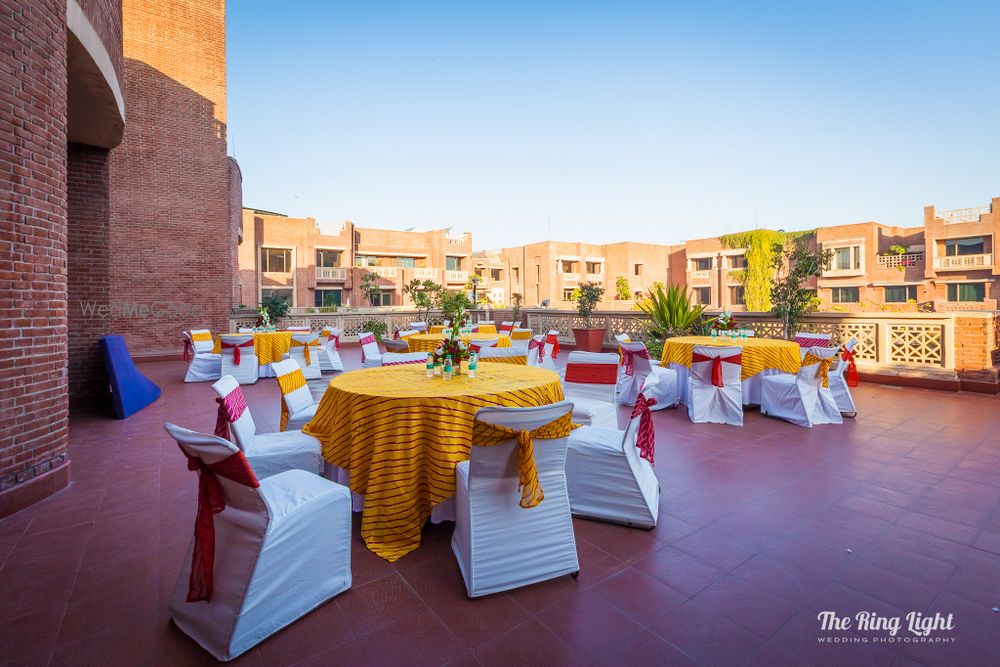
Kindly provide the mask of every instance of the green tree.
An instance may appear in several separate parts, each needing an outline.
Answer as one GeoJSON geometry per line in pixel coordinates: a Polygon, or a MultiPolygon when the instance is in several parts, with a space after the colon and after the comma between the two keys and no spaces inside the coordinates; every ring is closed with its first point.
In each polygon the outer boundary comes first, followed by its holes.
{"type": "Polygon", "coordinates": [[[280,318],[286,315],[291,305],[290,300],[282,296],[270,295],[261,299],[261,307],[267,311],[271,322],[275,322],[280,318]]]}
{"type": "Polygon", "coordinates": [[[600,302],[604,294],[604,287],[597,283],[588,281],[580,284],[573,294],[578,294],[576,299],[578,312],[584,319],[586,328],[591,328],[591,318],[594,310],[600,302]]]}
{"type": "Polygon", "coordinates": [[[378,275],[373,272],[366,271],[363,276],[361,281],[360,288],[362,293],[372,306],[378,306],[382,289],[377,285],[378,275]]]}
{"type": "Polygon", "coordinates": [[[523,303],[523,295],[515,291],[512,295],[512,318],[515,323],[520,324],[521,321],[520,316],[523,303]]]}
{"type": "Polygon", "coordinates": [[[401,288],[404,295],[408,295],[413,303],[415,307],[424,311],[423,319],[426,320],[429,315],[429,311],[440,301],[440,293],[443,289],[442,286],[430,280],[420,280],[415,278],[401,288]]]}
{"type": "Polygon", "coordinates": [[[618,276],[616,279],[615,288],[618,299],[623,300],[627,300],[631,299],[631,293],[628,281],[624,276],[618,276]]]}
{"type": "Polygon", "coordinates": [[[803,283],[810,277],[819,277],[833,255],[831,250],[812,249],[800,239],[789,244],[775,257],[773,265],[775,277],[771,290],[772,313],[782,321],[784,336],[788,340],[794,336],[802,315],[816,309],[816,300],[812,290],[803,287],[803,283]]]}
{"type": "Polygon", "coordinates": [[[766,312],[772,309],[771,294],[772,284],[775,280],[777,261],[782,258],[784,249],[791,243],[815,234],[814,230],[799,232],[788,232],[763,229],[759,229],[720,236],[720,240],[724,247],[734,249],[745,248],[745,268],[729,271],[729,277],[740,282],[744,289],[744,299],[747,310],[751,311],[766,312]]]}
{"type": "Polygon", "coordinates": [[[441,292],[440,307],[444,312],[445,318],[451,320],[453,324],[460,323],[465,316],[466,312],[472,305],[470,300],[464,291],[449,291],[445,290],[441,292]]]}
{"type": "Polygon", "coordinates": [[[704,317],[705,306],[692,302],[686,286],[670,285],[665,288],[661,286],[649,290],[644,298],[640,300],[637,307],[649,317],[646,325],[648,338],[662,341],[667,338],[693,333],[704,317]]]}

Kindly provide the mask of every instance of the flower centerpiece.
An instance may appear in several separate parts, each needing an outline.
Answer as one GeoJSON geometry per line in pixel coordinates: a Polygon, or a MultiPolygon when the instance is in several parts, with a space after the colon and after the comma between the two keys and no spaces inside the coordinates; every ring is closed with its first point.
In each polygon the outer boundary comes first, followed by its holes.
{"type": "Polygon", "coordinates": [[[259,329],[266,329],[271,327],[272,323],[269,311],[264,305],[260,305],[257,310],[258,316],[256,326],[259,329]]]}
{"type": "Polygon", "coordinates": [[[737,325],[735,318],[732,313],[728,311],[724,311],[714,322],[712,328],[719,332],[727,332],[736,329],[737,325]]]}
{"type": "Polygon", "coordinates": [[[446,357],[450,355],[453,363],[453,371],[456,375],[460,373],[462,361],[468,359],[470,355],[469,347],[461,338],[458,331],[458,325],[455,324],[451,333],[433,352],[435,362],[443,364],[446,357]]]}

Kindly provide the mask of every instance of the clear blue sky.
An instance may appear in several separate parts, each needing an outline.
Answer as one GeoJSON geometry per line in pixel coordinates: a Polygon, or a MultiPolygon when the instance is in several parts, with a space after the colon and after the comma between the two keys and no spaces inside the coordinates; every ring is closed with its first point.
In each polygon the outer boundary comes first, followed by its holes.
{"type": "Polygon", "coordinates": [[[358,225],[393,228],[454,226],[472,232],[477,249],[520,244],[551,237],[599,243],[631,239],[667,243],[762,226],[795,229],[873,220],[888,224],[920,225],[925,203],[944,209],[987,204],[1000,190],[1000,2],[885,2],[657,3],[289,2],[230,0],[228,7],[228,116],[231,145],[244,173],[244,204],[327,221],[354,220],[358,225]]]}

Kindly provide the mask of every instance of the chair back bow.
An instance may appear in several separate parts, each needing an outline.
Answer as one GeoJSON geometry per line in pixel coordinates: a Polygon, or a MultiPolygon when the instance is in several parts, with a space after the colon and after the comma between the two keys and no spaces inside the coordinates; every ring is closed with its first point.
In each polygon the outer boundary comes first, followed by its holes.
{"type": "Polygon", "coordinates": [[[566,413],[560,417],[531,431],[508,428],[478,420],[474,422],[472,443],[476,446],[491,446],[514,437],[518,444],[518,463],[519,477],[518,488],[521,492],[520,507],[527,509],[537,506],[545,497],[539,481],[537,468],[534,457],[534,438],[547,439],[566,437],[577,426],[572,423],[572,413],[566,413]]]}
{"type": "Polygon", "coordinates": [[[551,358],[554,359],[558,358],[559,353],[560,349],[557,334],[547,334],[545,340],[546,344],[551,344],[553,347],[551,355],[551,358]]]}
{"type": "Polygon", "coordinates": [[[647,460],[650,464],[654,464],[655,432],[650,407],[657,402],[655,398],[648,398],[640,392],[636,400],[630,419],[640,418],[637,432],[636,445],[640,453],[640,457],[647,460]]]}
{"type": "Polygon", "coordinates": [[[621,350],[623,367],[626,375],[633,376],[635,372],[634,363],[634,358],[637,357],[649,360],[650,356],[648,349],[633,350],[622,348],[621,350]]]}
{"type": "Polygon", "coordinates": [[[529,343],[529,351],[537,348],[537,363],[541,364],[544,359],[544,351],[545,343],[541,340],[534,338],[532,338],[529,343]]]}
{"type": "Polygon", "coordinates": [[[822,387],[829,388],[829,370],[833,361],[833,357],[824,359],[816,356],[808,352],[802,361],[802,366],[805,367],[815,364],[819,365],[816,372],[816,377],[820,379],[822,387]]]}
{"type": "Polygon", "coordinates": [[[236,388],[224,397],[217,397],[215,400],[219,405],[217,413],[217,419],[214,434],[219,437],[230,440],[230,424],[238,420],[247,408],[247,404],[241,388],[237,386],[236,388]]]}
{"type": "Polygon", "coordinates": [[[283,397],[300,388],[306,386],[306,381],[302,369],[297,369],[284,375],[279,375],[277,379],[281,393],[280,404],[280,431],[284,431],[290,415],[287,405],[283,397]]]}
{"type": "Polygon", "coordinates": [[[190,337],[184,335],[183,342],[183,360],[186,362],[190,362],[194,353],[193,343],[190,337]]]}
{"type": "Polygon", "coordinates": [[[712,384],[717,387],[724,387],[722,368],[722,362],[740,365],[742,362],[742,354],[737,354],[726,357],[711,357],[694,352],[692,354],[692,363],[711,361],[713,362],[712,369],[712,384]]]}
{"type": "Polygon", "coordinates": [[[218,478],[219,476],[252,488],[259,488],[260,484],[243,453],[239,451],[215,463],[205,463],[201,458],[190,454],[181,446],[188,463],[188,469],[199,473],[198,505],[194,533],[194,543],[189,580],[189,588],[186,598],[187,602],[210,601],[213,593],[213,579],[215,548],[215,536],[214,515],[223,511],[226,506],[224,492],[218,478]]]}
{"type": "Polygon", "coordinates": [[[856,364],[855,355],[852,350],[850,350],[845,347],[842,351],[841,358],[847,365],[844,375],[847,384],[851,387],[857,387],[859,382],[859,375],[856,364]]]}
{"type": "Polygon", "coordinates": [[[241,348],[252,347],[254,346],[254,338],[251,337],[249,340],[243,343],[228,343],[223,340],[220,344],[221,349],[233,349],[233,363],[238,366],[241,362],[241,348]]]}
{"type": "Polygon", "coordinates": [[[310,347],[319,347],[319,343],[318,339],[309,341],[300,341],[293,338],[291,341],[291,347],[303,347],[303,355],[307,366],[311,364],[311,360],[310,347]]]}

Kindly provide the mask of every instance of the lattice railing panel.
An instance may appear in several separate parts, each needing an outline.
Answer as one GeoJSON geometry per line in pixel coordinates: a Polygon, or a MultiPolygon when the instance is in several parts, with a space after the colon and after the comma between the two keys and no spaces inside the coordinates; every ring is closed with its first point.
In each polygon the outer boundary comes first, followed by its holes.
{"type": "Polygon", "coordinates": [[[644,339],[646,335],[646,319],[632,315],[610,315],[606,319],[610,325],[609,342],[614,339],[614,335],[621,334],[628,334],[633,340],[640,341],[644,339]]]}
{"type": "Polygon", "coordinates": [[[889,361],[896,362],[944,366],[943,343],[944,333],[942,325],[897,324],[889,324],[889,361]]]}
{"type": "Polygon", "coordinates": [[[841,345],[853,338],[857,338],[858,344],[855,348],[855,357],[860,360],[877,361],[877,325],[873,323],[845,323],[837,326],[837,333],[834,337],[835,342],[841,345]]]}

